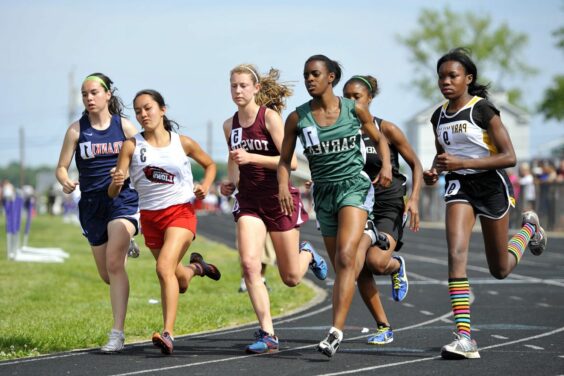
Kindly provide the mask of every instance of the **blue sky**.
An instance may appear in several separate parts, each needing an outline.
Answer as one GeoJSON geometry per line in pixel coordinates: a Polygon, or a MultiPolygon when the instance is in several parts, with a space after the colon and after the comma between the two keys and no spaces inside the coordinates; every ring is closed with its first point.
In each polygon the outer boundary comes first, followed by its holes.
{"type": "MultiPolygon", "coordinates": [[[[416,21],[422,7],[441,9],[448,5],[455,12],[470,11],[491,16],[495,27],[505,21],[513,31],[525,33],[530,37],[523,57],[540,72],[531,78],[510,83],[522,88],[528,108],[535,108],[555,75],[564,74],[563,53],[554,47],[552,31],[564,25],[564,0],[546,0],[542,2],[512,0],[475,0],[471,2],[437,0],[430,2],[411,0],[393,1],[244,1],[173,1],[75,1],[5,0],[0,3],[1,88],[0,95],[0,167],[19,159],[19,128],[24,127],[26,140],[25,163],[30,166],[56,165],[64,134],[69,124],[69,75],[74,72],[73,87],[79,88],[83,77],[98,70],[112,77],[124,102],[130,107],[133,96],[140,89],[153,88],[161,92],[168,103],[170,117],[182,125],[180,132],[193,138],[208,150],[206,124],[211,122],[213,144],[209,153],[217,160],[226,160],[227,150],[220,125],[236,110],[229,93],[229,70],[238,63],[255,63],[263,73],[273,66],[281,70],[282,80],[295,82],[294,93],[283,115],[309,99],[301,78],[304,61],[313,54],[322,53],[343,64],[345,79],[355,74],[373,74],[380,80],[381,92],[372,107],[372,112],[401,126],[415,113],[429,105],[407,87],[413,72],[407,49],[397,42],[397,35],[406,36],[416,28],[416,21]]],[[[537,155],[546,149],[546,143],[564,136],[564,123],[545,123],[542,117],[533,113],[531,119],[532,154],[537,155]]],[[[82,108],[78,97],[75,102],[75,119],[82,108]]],[[[126,112],[137,126],[131,107],[126,112]]]]}

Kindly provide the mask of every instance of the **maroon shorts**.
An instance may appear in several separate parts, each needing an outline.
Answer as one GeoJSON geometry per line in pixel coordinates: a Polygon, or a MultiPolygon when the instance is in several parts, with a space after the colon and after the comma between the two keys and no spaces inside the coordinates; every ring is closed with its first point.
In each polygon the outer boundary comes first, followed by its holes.
{"type": "Polygon", "coordinates": [[[297,188],[293,187],[289,190],[293,198],[294,210],[291,216],[285,215],[281,210],[277,192],[272,194],[265,194],[265,192],[249,194],[240,192],[235,195],[235,202],[233,208],[233,213],[235,221],[244,216],[252,216],[261,219],[269,232],[274,231],[286,231],[297,228],[309,218],[307,213],[300,198],[300,193],[297,188]]]}

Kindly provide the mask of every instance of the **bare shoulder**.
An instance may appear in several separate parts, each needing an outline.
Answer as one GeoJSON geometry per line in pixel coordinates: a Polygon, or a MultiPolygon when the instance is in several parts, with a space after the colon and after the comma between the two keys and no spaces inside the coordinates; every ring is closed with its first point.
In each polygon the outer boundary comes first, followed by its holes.
{"type": "Polygon", "coordinates": [[[127,138],[133,137],[138,131],[136,127],[134,125],[129,119],[121,117],[122,128],[124,132],[124,133],[127,138]]]}

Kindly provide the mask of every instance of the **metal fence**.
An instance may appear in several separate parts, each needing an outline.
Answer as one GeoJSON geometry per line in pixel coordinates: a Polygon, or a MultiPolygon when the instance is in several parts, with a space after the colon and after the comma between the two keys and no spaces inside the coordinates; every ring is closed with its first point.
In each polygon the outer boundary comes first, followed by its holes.
{"type": "MultiPolygon", "coordinates": [[[[533,204],[534,210],[538,213],[541,224],[547,231],[564,231],[564,182],[556,183],[539,183],[535,184],[536,192],[536,199],[533,204]]],[[[421,191],[420,206],[420,217],[422,221],[440,222],[444,222],[445,212],[445,205],[443,197],[444,185],[438,184],[434,186],[424,186],[421,191]]],[[[517,200],[516,209],[511,211],[510,228],[518,228],[521,223],[521,213],[524,208],[523,200],[517,200]]]]}

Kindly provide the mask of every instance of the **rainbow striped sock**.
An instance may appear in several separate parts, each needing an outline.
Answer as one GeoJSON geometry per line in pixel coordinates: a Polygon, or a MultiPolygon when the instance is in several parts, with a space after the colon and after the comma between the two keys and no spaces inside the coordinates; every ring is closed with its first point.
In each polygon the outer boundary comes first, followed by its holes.
{"type": "Polygon", "coordinates": [[[522,257],[525,250],[529,242],[535,231],[534,226],[528,223],[525,223],[520,231],[515,235],[511,238],[508,244],[508,252],[512,254],[516,259],[518,264],[522,257]]]}
{"type": "Polygon", "coordinates": [[[470,290],[468,278],[449,278],[448,283],[449,292],[453,314],[458,333],[468,338],[471,338],[470,316],[470,290]]]}

